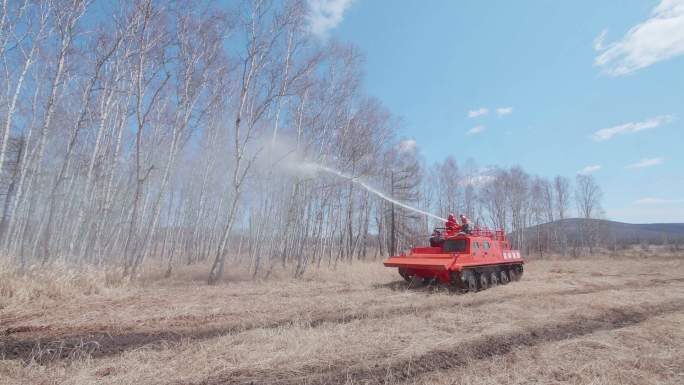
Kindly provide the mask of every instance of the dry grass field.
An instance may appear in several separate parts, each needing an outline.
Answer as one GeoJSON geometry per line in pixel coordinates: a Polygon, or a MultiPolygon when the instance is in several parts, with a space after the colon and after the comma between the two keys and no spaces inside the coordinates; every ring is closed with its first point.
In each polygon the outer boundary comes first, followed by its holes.
{"type": "Polygon", "coordinates": [[[458,294],[439,287],[409,287],[393,269],[383,268],[380,262],[339,266],[336,270],[311,271],[304,280],[272,279],[264,282],[240,281],[237,273],[214,287],[203,282],[205,270],[186,270],[167,280],[150,275],[137,284],[123,284],[100,272],[32,273],[23,278],[0,274],[0,384],[606,384],[684,384],[684,257],[643,257],[529,261],[522,281],[476,293],[458,294]]]}

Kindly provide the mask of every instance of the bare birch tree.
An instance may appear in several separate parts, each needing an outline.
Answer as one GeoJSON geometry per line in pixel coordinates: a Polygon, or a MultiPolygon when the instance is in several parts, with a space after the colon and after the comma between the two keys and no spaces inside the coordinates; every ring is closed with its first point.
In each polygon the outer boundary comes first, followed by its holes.
{"type": "MultiPolygon", "coordinates": [[[[425,242],[430,227],[443,225],[394,205],[368,191],[359,181],[403,202],[441,215],[465,213],[480,227],[501,228],[512,234],[514,246],[551,248],[545,233],[528,234],[527,227],[569,217],[570,186],[566,178],[558,177],[551,183],[519,168],[478,167],[473,161],[450,156],[433,164],[426,163],[419,148],[397,138],[402,122],[377,100],[366,96],[362,86],[363,53],[353,46],[311,36],[306,0],[244,1],[238,3],[77,0],[0,1],[0,257],[20,267],[57,262],[121,267],[125,276],[132,279],[149,266],[161,266],[169,276],[179,264],[207,264],[209,284],[220,281],[228,265],[247,270],[252,277],[267,277],[278,269],[300,278],[310,269],[396,252],[425,242]]],[[[575,199],[581,216],[600,217],[600,190],[593,180],[578,179],[575,199]]],[[[564,250],[564,236],[553,236],[554,243],[564,250]]]]}

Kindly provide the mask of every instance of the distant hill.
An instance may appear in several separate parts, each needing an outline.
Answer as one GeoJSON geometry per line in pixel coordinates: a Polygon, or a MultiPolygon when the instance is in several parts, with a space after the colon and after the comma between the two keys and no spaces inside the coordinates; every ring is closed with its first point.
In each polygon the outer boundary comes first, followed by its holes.
{"type": "Polygon", "coordinates": [[[591,219],[571,218],[539,225],[528,228],[527,232],[536,232],[538,227],[544,230],[551,230],[555,227],[557,231],[562,231],[566,233],[569,240],[576,240],[581,234],[580,229],[586,227],[598,229],[602,237],[616,241],[620,243],[638,243],[642,242],[655,243],[662,243],[666,238],[668,241],[679,240],[684,240],[684,223],[665,223],[633,224],[607,220],[595,219],[591,219]]]}

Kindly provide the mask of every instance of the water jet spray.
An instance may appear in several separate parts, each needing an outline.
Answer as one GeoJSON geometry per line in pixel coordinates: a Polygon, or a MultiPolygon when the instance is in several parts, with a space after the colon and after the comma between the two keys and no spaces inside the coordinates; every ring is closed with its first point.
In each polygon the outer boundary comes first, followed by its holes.
{"type": "Polygon", "coordinates": [[[340,171],[326,166],[310,162],[300,162],[300,167],[305,170],[322,171],[341,177],[359,185],[368,191],[381,198],[387,201],[409,210],[432,218],[446,223],[446,219],[422,210],[416,208],[409,205],[389,196],[364,182],[364,181],[356,177],[351,176],[340,171]]]}

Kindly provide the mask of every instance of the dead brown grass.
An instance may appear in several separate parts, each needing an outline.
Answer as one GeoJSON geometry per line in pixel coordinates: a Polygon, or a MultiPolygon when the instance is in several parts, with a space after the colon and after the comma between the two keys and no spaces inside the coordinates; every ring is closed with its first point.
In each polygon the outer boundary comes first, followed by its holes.
{"type": "Polygon", "coordinates": [[[522,281],[473,294],[456,294],[440,288],[409,288],[393,270],[383,268],[380,262],[338,266],[337,270],[312,271],[302,280],[294,281],[281,277],[261,282],[229,280],[217,286],[207,286],[187,270],[167,280],[152,276],[135,284],[98,283],[90,292],[78,291],[87,286],[74,279],[67,279],[58,296],[14,296],[0,311],[0,347],[8,359],[0,361],[0,384],[86,384],[90,383],[135,384],[358,383],[474,384],[557,383],[577,384],[594,383],[682,384],[684,348],[684,258],[625,259],[604,257],[595,259],[530,261],[522,281]]]}
{"type": "Polygon", "coordinates": [[[45,267],[34,265],[21,271],[4,263],[0,263],[0,310],[13,306],[20,307],[28,303],[34,304],[41,301],[59,301],[76,296],[88,296],[106,293],[108,289],[122,287],[124,283],[120,277],[121,273],[114,269],[98,269],[91,267],[74,268],[67,265],[58,263],[45,267]]]}

